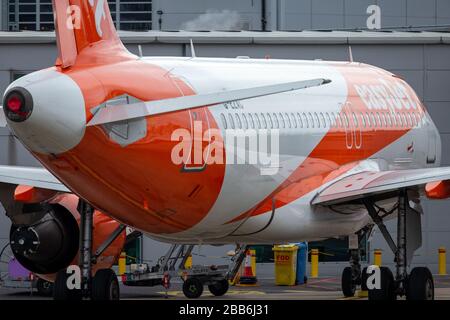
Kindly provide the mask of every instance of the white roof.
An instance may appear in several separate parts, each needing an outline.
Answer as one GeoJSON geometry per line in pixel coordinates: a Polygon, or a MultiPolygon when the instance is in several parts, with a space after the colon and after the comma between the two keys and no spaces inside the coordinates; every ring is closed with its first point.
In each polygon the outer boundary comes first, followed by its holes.
{"type": "MultiPolygon", "coordinates": [[[[153,43],[189,43],[190,39],[197,43],[210,43],[257,44],[375,44],[450,44],[450,33],[442,32],[406,32],[396,31],[392,32],[380,31],[300,31],[296,32],[288,31],[261,32],[255,31],[207,31],[203,32],[187,31],[152,31],[138,32],[120,31],[119,33],[124,43],[138,44],[153,43]]],[[[25,31],[21,32],[0,32],[0,43],[55,43],[55,36],[54,32],[48,32],[25,31]]]]}

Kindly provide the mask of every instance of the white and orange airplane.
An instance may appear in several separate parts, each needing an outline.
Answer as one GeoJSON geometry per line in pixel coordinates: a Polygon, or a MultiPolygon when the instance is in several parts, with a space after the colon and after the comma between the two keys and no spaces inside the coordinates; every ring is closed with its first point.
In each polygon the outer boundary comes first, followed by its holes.
{"type": "MultiPolygon", "coordinates": [[[[234,59],[220,59],[189,57],[138,57],[128,52],[118,37],[105,0],[53,0],[59,56],[54,66],[28,75],[12,83],[4,93],[3,109],[7,125],[24,146],[41,162],[44,168],[0,167],[1,200],[13,223],[15,246],[36,244],[32,251],[17,250],[41,266],[37,273],[53,273],[68,266],[76,252],[59,260],[52,268],[45,268],[53,256],[38,256],[39,234],[30,235],[46,212],[61,211],[61,205],[74,215],[86,216],[95,208],[114,220],[143,232],[151,238],[170,243],[203,244],[243,243],[268,244],[360,235],[377,224],[396,255],[396,275],[386,268],[381,268],[382,288],[369,290],[372,299],[388,299],[404,294],[410,299],[432,299],[434,295],[433,279],[428,268],[415,268],[408,272],[412,254],[421,244],[421,198],[441,199],[450,197],[450,168],[440,167],[441,145],[438,131],[425,107],[414,91],[401,77],[373,66],[352,62],[234,59]],[[255,136],[277,137],[272,149],[278,158],[275,162],[230,161],[230,156],[241,151],[252,153],[250,140],[255,136]],[[394,242],[382,222],[393,217],[398,219],[398,239],[394,242]],[[236,150],[229,136],[243,140],[236,150]],[[192,138],[175,134],[179,131],[191,133],[192,138]],[[73,196],[68,206],[60,204],[73,196]],[[180,156],[182,161],[174,161],[174,154],[180,156]]],[[[351,267],[344,269],[343,278],[343,294],[351,296],[362,277],[357,255],[353,249],[351,267]]],[[[91,247],[84,242],[79,250],[83,253],[91,247]]],[[[107,278],[112,274],[104,271],[102,277],[107,278]]],[[[257,159],[264,152],[257,149],[257,159]]],[[[55,241],[71,241],[64,238],[55,241]]]]}

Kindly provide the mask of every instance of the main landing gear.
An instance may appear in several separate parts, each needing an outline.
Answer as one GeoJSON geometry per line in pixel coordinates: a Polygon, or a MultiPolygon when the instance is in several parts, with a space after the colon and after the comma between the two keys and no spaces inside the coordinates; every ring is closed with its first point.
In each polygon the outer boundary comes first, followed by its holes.
{"type": "Polygon", "coordinates": [[[79,274],[74,270],[62,270],[58,272],[54,285],[53,293],[55,300],[79,300],[83,299],[102,300],[118,300],[120,296],[119,284],[115,272],[110,269],[99,269],[92,278],[92,265],[95,264],[98,258],[114,241],[122,232],[126,226],[120,225],[98,249],[95,253],[92,252],[93,234],[93,220],[94,208],[86,202],[80,199],[78,210],[80,214],[80,231],[79,274]]]}
{"type": "Polygon", "coordinates": [[[379,229],[395,256],[396,271],[394,275],[388,267],[380,267],[380,288],[369,288],[369,300],[395,300],[397,296],[404,297],[409,300],[434,300],[434,284],[432,275],[429,269],[424,267],[416,267],[408,274],[407,270],[412,258],[414,251],[421,246],[421,209],[419,204],[413,204],[414,208],[410,207],[409,195],[414,191],[400,188],[398,197],[397,218],[397,243],[395,243],[385,225],[383,219],[380,215],[373,199],[364,199],[363,202],[375,224],[379,227],[379,229]]]}

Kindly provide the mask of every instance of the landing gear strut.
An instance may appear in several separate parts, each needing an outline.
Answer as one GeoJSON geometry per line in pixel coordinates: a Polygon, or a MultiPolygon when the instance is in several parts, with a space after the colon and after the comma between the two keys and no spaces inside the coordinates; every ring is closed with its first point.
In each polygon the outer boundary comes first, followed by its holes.
{"type": "Polygon", "coordinates": [[[92,279],[92,245],[93,223],[93,216],[94,210],[91,205],[84,201],[80,200],[79,204],[80,220],[80,260],[79,260],[81,275],[81,292],[83,298],[90,298],[92,279]]]}
{"type": "Polygon", "coordinates": [[[70,277],[71,273],[66,270],[61,270],[57,275],[54,286],[54,300],[79,300],[83,299],[104,300],[118,300],[120,296],[119,284],[115,272],[110,269],[99,269],[93,278],[92,266],[96,263],[98,258],[114,241],[121,234],[125,227],[124,225],[120,225],[97,250],[93,255],[92,251],[93,235],[93,226],[94,208],[85,201],[80,199],[78,210],[80,214],[80,236],[79,253],[80,285],[78,289],[76,285],[69,287],[70,277]]]}
{"type": "Polygon", "coordinates": [[[363,202],[370,216],[379,229],[395,256],[395,260],[396,268],[395,277],[389,269],[385,267],[380,267],[381,287],[369,290],[369,299],[374,300],[385,300],[396,299],[397,296],[405,296],[409,300],[434,300],[434,284],[432,275],[428,268],[414,268],[408,276],[408,265],[412,256],[412,252],[418,248],[415,237],[421,237],[421,232],[420,213],[410,207],[408,193],[408,189],[400,189],[398,197],[397,232],[397,243],[394,242],[384,223],[383,218],[378,215],[373,199],[364,199],[363,202]],[[411,238],[410,234],[415,232],[411,238]]]}

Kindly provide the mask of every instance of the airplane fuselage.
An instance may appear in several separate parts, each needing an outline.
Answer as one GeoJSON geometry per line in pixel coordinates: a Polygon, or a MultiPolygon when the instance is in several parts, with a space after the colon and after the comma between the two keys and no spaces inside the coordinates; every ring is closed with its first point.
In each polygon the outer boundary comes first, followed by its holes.
{"type": "MultiPolygon", "coordinates": [[[[14,124],[12,128],[26,146],[52,173],[75,193],[119,221],[142,231],[154,238],[170,242],[203,243],[227,243],[231,242],[270,243],[318,239],[352,234],[371,222],[362,206],[349,206],[339,209],[322,206],[312,206],[311,201],[317,192],[340,177],[365,170],[380,171],[395,169],[412,169],[440,166],[441,146],[439,134],[430,116],[413,90],[404,80],[382,69],[359,63],[311,61],[234,59],[170,58],[155,57],[71,68],[67,71],[57,67],[34,73],[18,80],[11,85],[25,87],[33,96],[35,108],[26,125],[14,124]],[[312,79],[321,78],[332,80],[327,85],[257,98],[127,121],[96,127],[85,126],[99,108],[138,101],[146,101],[312,79]],[[192,134],[192,148],[181,163],[174,162],[174,152],[181,141],[174,134],[178,129],[192,134]],[[278,149],[276,161],[259,149],[253,150],[250,140],[256,138],[258,148],[265,137],[275,142],[278,149]],[[222,155],[212,152],[213,132],[218,132],[221,140],[237,142],[223,145],[222,155]],[[238,159],[244,153],[246,159],[238,159]]],[[[393,206],[393,201],[386,201],[386,206],[393,206]]]]}

